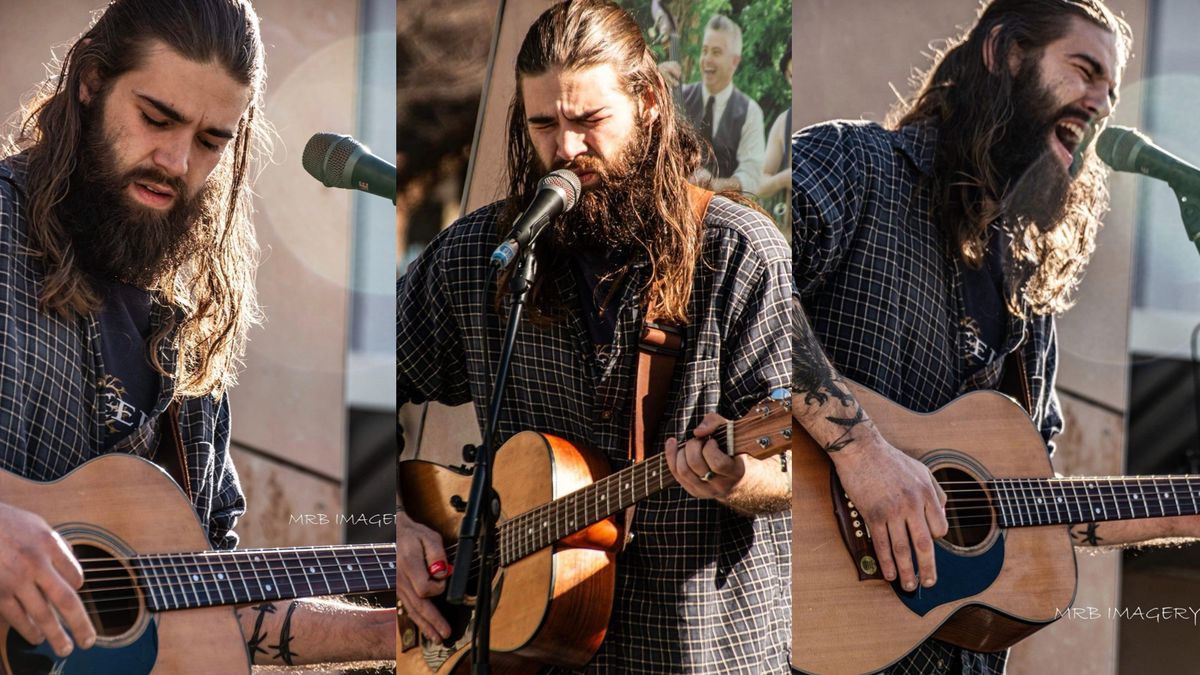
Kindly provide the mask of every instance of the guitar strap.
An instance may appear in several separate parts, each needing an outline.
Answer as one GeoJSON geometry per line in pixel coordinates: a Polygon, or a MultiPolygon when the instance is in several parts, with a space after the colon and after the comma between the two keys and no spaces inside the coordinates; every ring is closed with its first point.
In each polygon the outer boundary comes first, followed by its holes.
{"type": "MultiPolygon", "coordinates": [[[[675,326],[655,321],[648,314],[643,323],[638,346],[638,357],[632,419],[629,440],[629,457],[634,463],[644,461],[647,447],[653,444],[660,426],[676,363],[684,349],[684,326],[675,326]]],[[[689,200],[696,216],[702,225],[710,202],[714,193],[688,184],[689,200]]],[[[624,515],[625,535],[622,549],[630,543],[636,505],[627,508],[624,515]]]]}
{"type": "Polygon", "coordinates": [[[996,390],[1012,397],[1024,408],[1026,413],[1032,417],[1034,413],[1031,389],[1023,362],[1021,345],[1020,345],[1005,357],[1005,361],[1002,368],[1000,382],[996,390]]]}
{"type": "Polygon", "coordinates": [[[180,401],[174,399],[159,417],[157,424],[157,446],[153,461],[168,472],[185,493],[190,501],[194,501],[187,465],[187,460],[180,430],[180,401]]]}

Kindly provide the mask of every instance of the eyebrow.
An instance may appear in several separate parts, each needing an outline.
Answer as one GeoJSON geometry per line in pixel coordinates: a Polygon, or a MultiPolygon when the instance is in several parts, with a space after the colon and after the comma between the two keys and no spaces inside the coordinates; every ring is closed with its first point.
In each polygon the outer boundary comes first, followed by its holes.
{"type": "MultiPolygon", "coordinates": [[[[606,105],[599,108],[587,111],[577,116],[564,116],[569,121],[577,122],[586,120],[606,110],[606,105]]],[[[545,124],[553,121],[553,116],[545,115],[535,115],[527,118],[527,122],[531,124],[545,124]]]]}
{"type": "MultiPolygon", "coordinates": [[[[155,108],[161,114],[171,120],[178,123],[185,124],[190,122],[190,120],[166,103],[144,94],[135,94],[141,99],[155,108]]],[[[202,132],[212,136],[229,140],[235,138],[235,133],[229,130],[214,127],[210,127],[202,130],[202,132]]]]}

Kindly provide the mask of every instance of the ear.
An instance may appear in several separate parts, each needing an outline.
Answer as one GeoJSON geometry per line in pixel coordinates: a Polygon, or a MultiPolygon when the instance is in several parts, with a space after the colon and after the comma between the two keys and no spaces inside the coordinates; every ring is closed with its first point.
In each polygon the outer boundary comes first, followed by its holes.
{"type": "Polygon", "coordinates": [[[735,71],[741,63],[742,57],[741,55],[734,55],[732,60],[733,68],[735,71]]]}
{"type": "MultiPolygon", "coordinates": [[[[991,73],[996,74],[998,57],[996,53],[998,49],[998,37],[1003,25],[997,25],[992,28],[983,45],[983,58],[985,66],[991,73]]],[[[1018,46],[1013,44],[1006,57],[1008,67],[1011,73],[1015,75],[1019,71],[1024,51],[1018,46]]]]}
{"type": "MultiPolygon", "coordinates": [[[[101,79],[96,67],[92,64],[83,69],[80,76],[78,96],[80,101],[85,105],[89,105],[96,94],[100,91],[101,85],[101,79]]],[[[91,40],[89,38],[82,40],[82,45],[86,46],[91,40]]]]}
{"type": "Polygon", "coordinates": [[[641,96],[640,102],[641,106],[643,119],[647,125],[653,124],[657,119],[660,112],[659,103],[654,90],[650,87],[646,87],[641,96]]]}

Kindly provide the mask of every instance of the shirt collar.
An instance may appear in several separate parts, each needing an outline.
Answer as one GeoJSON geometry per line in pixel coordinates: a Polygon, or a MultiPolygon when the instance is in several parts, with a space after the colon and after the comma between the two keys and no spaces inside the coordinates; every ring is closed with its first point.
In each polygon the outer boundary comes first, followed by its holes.
{"type": "Polygon", "coordinates": [[[937,129],[932,123],[924,122],[918,122],[903,127],[891,134],[893,145],[904,154],[923,175],[932,177],[937,137],[937,129]]]}
{"type": "Polygon", "coordinates": [[[718,92],[710,92],[701,79],[703,99],[706,104],[709,95],[715,97],[714,106],[724,106],[728,101],[732,95],[734,88],[732,81],[723,89],[718,92]]]}

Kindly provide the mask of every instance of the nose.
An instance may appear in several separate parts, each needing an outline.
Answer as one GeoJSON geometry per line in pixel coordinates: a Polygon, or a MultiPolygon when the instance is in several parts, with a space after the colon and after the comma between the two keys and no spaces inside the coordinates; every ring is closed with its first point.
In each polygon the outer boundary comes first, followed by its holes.
{"type": "Polygon", "coordinates": [[[172,177],[181,178],[185,177],[188,171],[191,140],[190,134],[179,133],[162,139],[162,143],[157,147],[154,156],[154,162],[163,172],[172,177]]]}
{"type": "Polygon", "coordinates": [[[556,157],[566,162],[570,162],[576,157],[586,152],[587,148],[584,138],[584,134],[576,130],[569,129],[564,125],[564,129],[560,132],[557,143],[556,157]]]}
{"type": "Polygon", "coordinates": [[[1098,124],[1110,115],[1112,111],[1112,102],[1109,96],[1108,84],[1102,81],[1097,81],[1094,85],[1089,88],[1084,102],[1086,107],[1093,118],[1093,122],[1098,124]]]}

